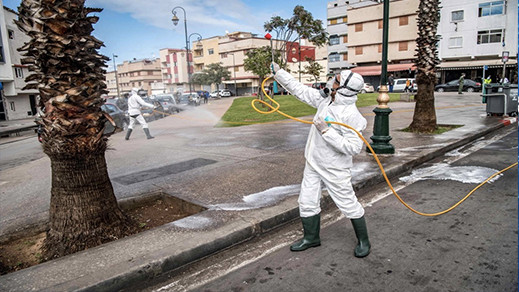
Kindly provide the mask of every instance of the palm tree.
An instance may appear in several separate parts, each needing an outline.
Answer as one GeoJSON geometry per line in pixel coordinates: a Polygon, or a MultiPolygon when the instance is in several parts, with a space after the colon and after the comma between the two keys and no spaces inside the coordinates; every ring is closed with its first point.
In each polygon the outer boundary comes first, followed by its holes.
{"type": "Polygon", "coordinates": [[[437,48],[437,28],[440,17],[439,12],[440,0],[421,0],[418,9],[418,33],[416,55],[416,64],[418,71],[416,78],[418,89],[415,99],[416,101],[414,114],[412,123],[409,127],[412,132],[432,132],[437,129],[437,125],[434,101],[434,88],[436,84],[436,67],[439,63],[437,48]]]}
{"type": "Polygon", "coordinates": [[[16,23],[20,29],[31,37],[30,41],[18,50],[25,52],[21,64],[27,64],[32,73],[26,80],[29,84],[25,88],[38,88],[40,95],[40,106],[44,112],[41,122],[43,129],[43,151],[51,159],[52,176],[51,199],[49,214],[50,225],[43,247],[43,256],[48,259],[65,255],[125,236],[134,232],[136,227],[132,220],[123,214],[118,206],[108,174],[105,156],[107,145],[107,137],[103,134],[105,122],[111,118],[99,109],[103,103],[102,94],[107,93],[104,82],[105,64],[108,58],[96,52],[104,43],[90,35],[93,30],[92,25],[98,21],[98,17],[87,15],[93,12],[99,12],[103,9],[88,8],[84,6],[84,0],[51,1],[47,0],[23,0],[19,8],[19,19],[16,23]]]}

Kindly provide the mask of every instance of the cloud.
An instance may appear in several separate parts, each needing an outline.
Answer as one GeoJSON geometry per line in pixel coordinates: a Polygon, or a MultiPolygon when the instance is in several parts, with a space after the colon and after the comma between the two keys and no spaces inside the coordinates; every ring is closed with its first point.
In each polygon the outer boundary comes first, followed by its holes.
{"type": "Polygon", "coordinates": [[[180,21],[178,26],[174,27],[171,21],[173,7],[180,6],[185,9],[187,15],[188,31],[190,33],[195,31],[201,33],[203,37],[211,37],[216,33],[220,35],[225,31],[239,31],[262,32],[264,22],[270,19],[270,13],[258,11],[254,8],[248,6],[241,0],[181,0],[177,1],[165,0],[154,0],[150,1],[134,0],[88,0],[87,5],[94,7],[101,7],[121,13],[128,13],[133,18],[143,23],[165,29],[173,29],[183,34],[183,25],[184,17],[182,9],[176,9],[180,21]]]}

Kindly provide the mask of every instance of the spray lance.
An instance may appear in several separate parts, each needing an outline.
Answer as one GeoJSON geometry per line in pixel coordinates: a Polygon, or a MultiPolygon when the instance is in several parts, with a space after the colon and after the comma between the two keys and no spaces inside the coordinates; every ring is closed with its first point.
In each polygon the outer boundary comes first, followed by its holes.
{"type": "MultiPolygon", "coordinates": [[[[265,36],[266,39],[270,40],[271,51],[272,57],[272,62],[275,62],[274,53],[274,51],[272,37],[268,32],[265,36]]],[[[277,83],[275,80],[273,83],[273,92],[274,94],[278,93],[278,88],[277,83]]],[[[271,68],[274,73],[274,68],[272,64],[271,67],[271,68]]]]}

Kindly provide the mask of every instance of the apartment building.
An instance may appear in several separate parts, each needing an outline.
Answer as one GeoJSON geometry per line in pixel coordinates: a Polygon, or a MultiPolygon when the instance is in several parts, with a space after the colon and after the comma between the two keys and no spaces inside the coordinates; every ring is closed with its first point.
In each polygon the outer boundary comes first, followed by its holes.
{"type": "Polygon", "coordinates": [[[17,51],[24,43],[29,41],[29,37],[24,33],[14,24],[14,20],[18,18],[17,12],[4,6],[0,11],[0,120],[15,120],[33,117],[37,114],[38,90],[23,90],[26,84],[25,79],[30,73],[27,66],[21,64],[21,53],[17,51]]]}
{"type": "MultiPolygon", "coordinates": [[[[364,76],[365,81],[374,84],[379,84],[381,71],[382,49],[383,14],[383,3],[371,2],[371,6],[366,3],[349,5],[348,10],[348,61],[356,67],[351,70],[364,76]]],[[[389,19],[388,59],[387,71],[393,73],[396,78],[403,77],[414,77],[415,69],[414,63],[416,45],[417,31],[417,12],[419,4],[419,0],[395,0],[390,2],[389,19]]]]}
{"type": "Polygon", "coordinates": [[[491,75],[493,82],[499,82],[496,76],[501,76],[503,72],[502,55],[505,51],[509,53],[509,60],[506,64],[506,76],[512,82],[517,83],[518,24],[518,11],[517,1],[461,0],[443,0],[441,6],[441,18],[438,29],[438,33],[441,37],[439,45],[439,55],[441,62],[438,69],[439,77],[442,83],[457,79],[464,72],[469,79],[478,80],[483,77],[483,67],[487,68],[485,76],[491,75]]]}
{"type": "MultiPolygon", "coordinates": [[[[166,48],[160,50],[160,64],[161,76],[164,89],[164,92],[180,92],[189,91],[188,76],[188,71],[186,55],[186,50],[178,49],[166,48]]],[[[190,69],[193,73],[193,67],[191,63],[193,60],[193,55],[190,53],[190,69]]]]}
{"type": "Polygon", "coordinates": [[[350,1],[336,0],[327,3],[327,32],[329,36],[328,55],[328,64],[329,70],[333,73],[337,73],[352,66],[348,61],[348,23],[347,8],[350,1]]]}
{"type": "Polygon", "coordinates": [[[160,66],[160,58],[154,59],[134,59],[130,61],[125,61],[121,64],[117,64],[117,79],[114,77],[116,72],[112,71],[105,74],[107,87],[110,96],[116,96],[117,92],[117,86],[116,79],[118,82],[120,95],[123,96],[126,94],[130,93],[132,88],[139,88],[147,91],[150,96],[152,93],[152,84],[158,82],[162,82],[162,78],[160,66]]]}

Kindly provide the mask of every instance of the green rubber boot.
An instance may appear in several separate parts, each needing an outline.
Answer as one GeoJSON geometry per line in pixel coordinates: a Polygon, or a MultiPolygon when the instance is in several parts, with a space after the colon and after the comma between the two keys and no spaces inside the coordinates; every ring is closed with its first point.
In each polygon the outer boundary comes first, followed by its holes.
{"type": "Polygon", "coordinates": [[[355,231],[356,236],[358,240],[358,243],[354,251],[355,258],[356,257],[357,257],[361,258],[367,256],[370,252],[370,244],[365,220],[364,215],[363,217],[356,219],[351,219],[352,224],[355,231]]]}
{"type": "Polygon", "coordinates": [[[320,246],[320,239],[319,235],[320,231],[320,214],[309,217],[301,217],[304,233],[304,237],[299,241],[290,246],[290,251],[302,251],[312,247],[320,246]]]}

